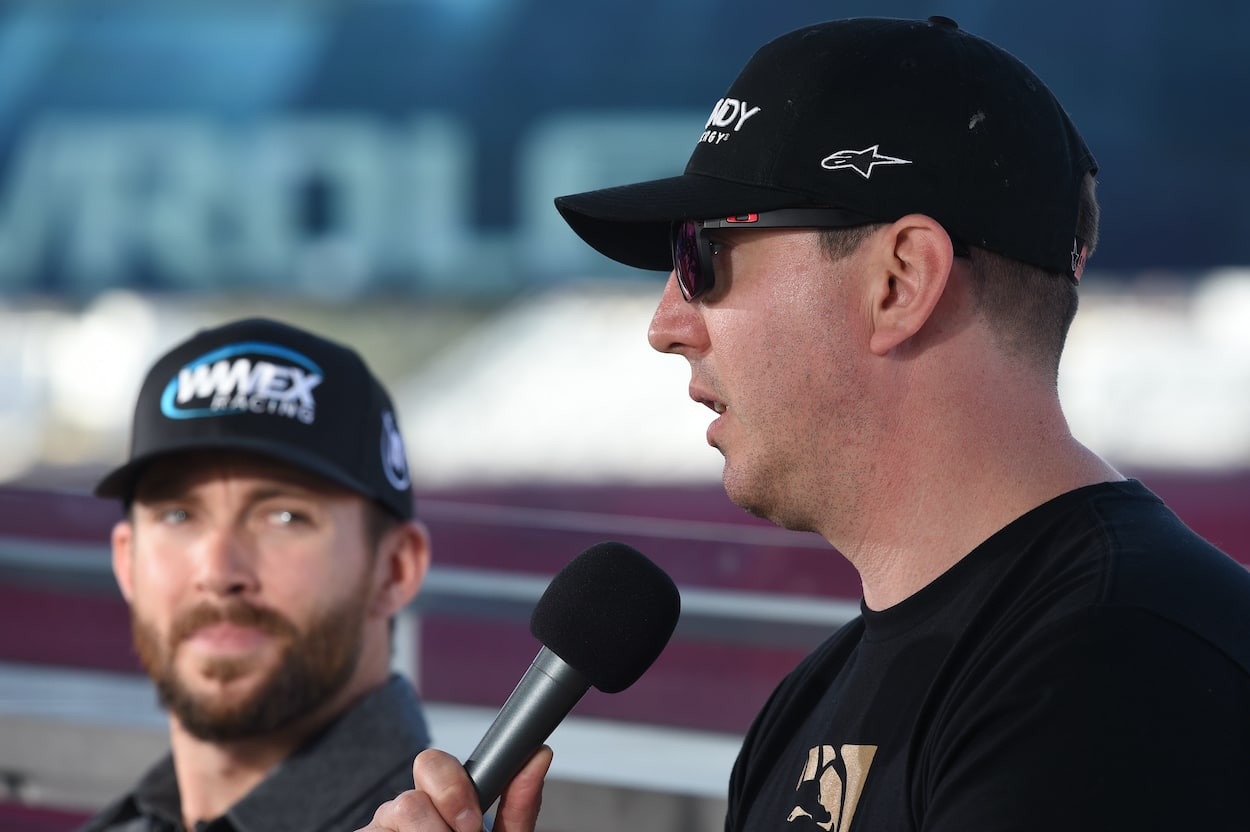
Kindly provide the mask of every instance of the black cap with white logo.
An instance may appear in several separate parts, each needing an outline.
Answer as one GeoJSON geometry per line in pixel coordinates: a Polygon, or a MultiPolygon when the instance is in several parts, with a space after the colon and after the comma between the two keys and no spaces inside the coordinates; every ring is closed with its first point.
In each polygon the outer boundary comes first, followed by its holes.
{"type": "Polygon", "coordinates": [[[406,452],[389,395],[355,350],[284,323],[255,317],[200,331],[162,356],[150,370],[142,386],[135,409],[129,461],[104,477],[95,488],[96,495],[130,500],[143,469],[158,458],[185,451],[222,449],[252,452],[292,464],[374,500],[400,518],[409,519],[415,514],[406,452]]]}
{"type": "Polygon", "coordinates": [[[555,204],[573,230],[600,253],[633,267],[668,271],[672,266],[668,237],[673,220],[704,220],[785,208],[836,207],[887,223],[913,212],[931,216],[962,241],[1055,272],[1073,275],[1077,213],[1083,177],[1097,171],[1096,162],[1061,105],[1035,73],[1006,51],[963,30],[946,17],[924,21],[859,17],[811,25],[778,37],[758,50],[712,110],[683,175],[560,197],[555,204]]]}

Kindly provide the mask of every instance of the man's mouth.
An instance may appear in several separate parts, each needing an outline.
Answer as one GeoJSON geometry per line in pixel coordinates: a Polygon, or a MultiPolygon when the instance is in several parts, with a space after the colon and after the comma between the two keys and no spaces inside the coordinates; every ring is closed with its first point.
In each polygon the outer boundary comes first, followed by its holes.
{"type": "Polygon", "coordinates": [[[197,648],[214,652],[245,652],[253,650],[272,640],[273,636],[262,629],[223,622],[206,626],[195,631],[186,641],[197,648]]]}
{"type": "Polygon", "coordinates": [[[726,413],[727,407],[723,402],[705,397],[691,390],[691,398],[695,401],[709,408],[719,415],[726,413]]]}

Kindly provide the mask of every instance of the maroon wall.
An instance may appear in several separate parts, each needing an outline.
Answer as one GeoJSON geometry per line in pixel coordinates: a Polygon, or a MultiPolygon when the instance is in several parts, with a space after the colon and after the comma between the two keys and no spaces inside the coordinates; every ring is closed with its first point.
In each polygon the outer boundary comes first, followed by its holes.
{"type": "MultiPolygon", "coordinates": [[[[727,501],[720,487],[516,486],[419,493],[418,510],[432,529],[437,565],[531,574],[546,579],[586,547],[605,539],[621,540],[643,551],[670,573],[681,588],[727,589],[852,600],[859,598],[857,577],[847,563],[815,536],[784,531],[748,516],[727,501]]],[[[806,650],[808,643],[767,644],[715,637],[686,638],[679,634],[650,672],[630,690],[611,697],[590,691],[578,713],[735,732],[742,730],[777,680],[806,650]]],[[[0,577],[0,660],[93,669],[138,671],[130,650],[127,611],[106,572],[91,580],[50,580],[11,570],[0,577]]],[[[538,648],[522,616],[466,603],[463,609],[442,607],[424,616],[421,632],[421,687],[430,700],[496,706],[504,700],[538,648]]],[[[117,506],[82,495],[0,488],[0,542],[97,546],[102,567],[106,562],[108,529],[118,516],[117,506]]],[[[1250,563],[1250,471],[1222,474],[1145,473],[1138,476],[1169,502],[1192,527],[1243,563],[1250,563]]]]}

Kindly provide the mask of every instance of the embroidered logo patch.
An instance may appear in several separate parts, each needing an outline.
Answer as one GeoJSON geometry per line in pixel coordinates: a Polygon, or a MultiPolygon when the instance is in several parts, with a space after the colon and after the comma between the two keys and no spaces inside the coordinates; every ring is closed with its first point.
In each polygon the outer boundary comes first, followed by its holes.
{"type": "Polygon", "coordinates": [[[385,475],[391,486],[397,490],[406,490],[411,484],[411,480],[404,445],[392,411],[385,411],[382,415],[381,449],[381,459],[385,475]]]}

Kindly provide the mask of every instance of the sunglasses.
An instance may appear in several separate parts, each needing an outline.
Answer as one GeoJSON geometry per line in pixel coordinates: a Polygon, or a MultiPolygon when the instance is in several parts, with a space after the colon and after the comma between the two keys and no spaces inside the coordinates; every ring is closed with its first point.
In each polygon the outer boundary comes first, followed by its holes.
{"type": "MultiPolygon", "coordinates": [[[[692,301],[711,290],[715,284],[712,243],[705,235],[705,229],[726,228],[847,228],[881,222],[854,212],[831,208],[813,208],[809,209],[785,209],[706,220],[679,220],[672,223],[670,229],[670,241],[674,271],[685,301],[692,301]]],[[[968,257],[968,251],[966,246],[952,237],[955,256],[968,257]]]]}

